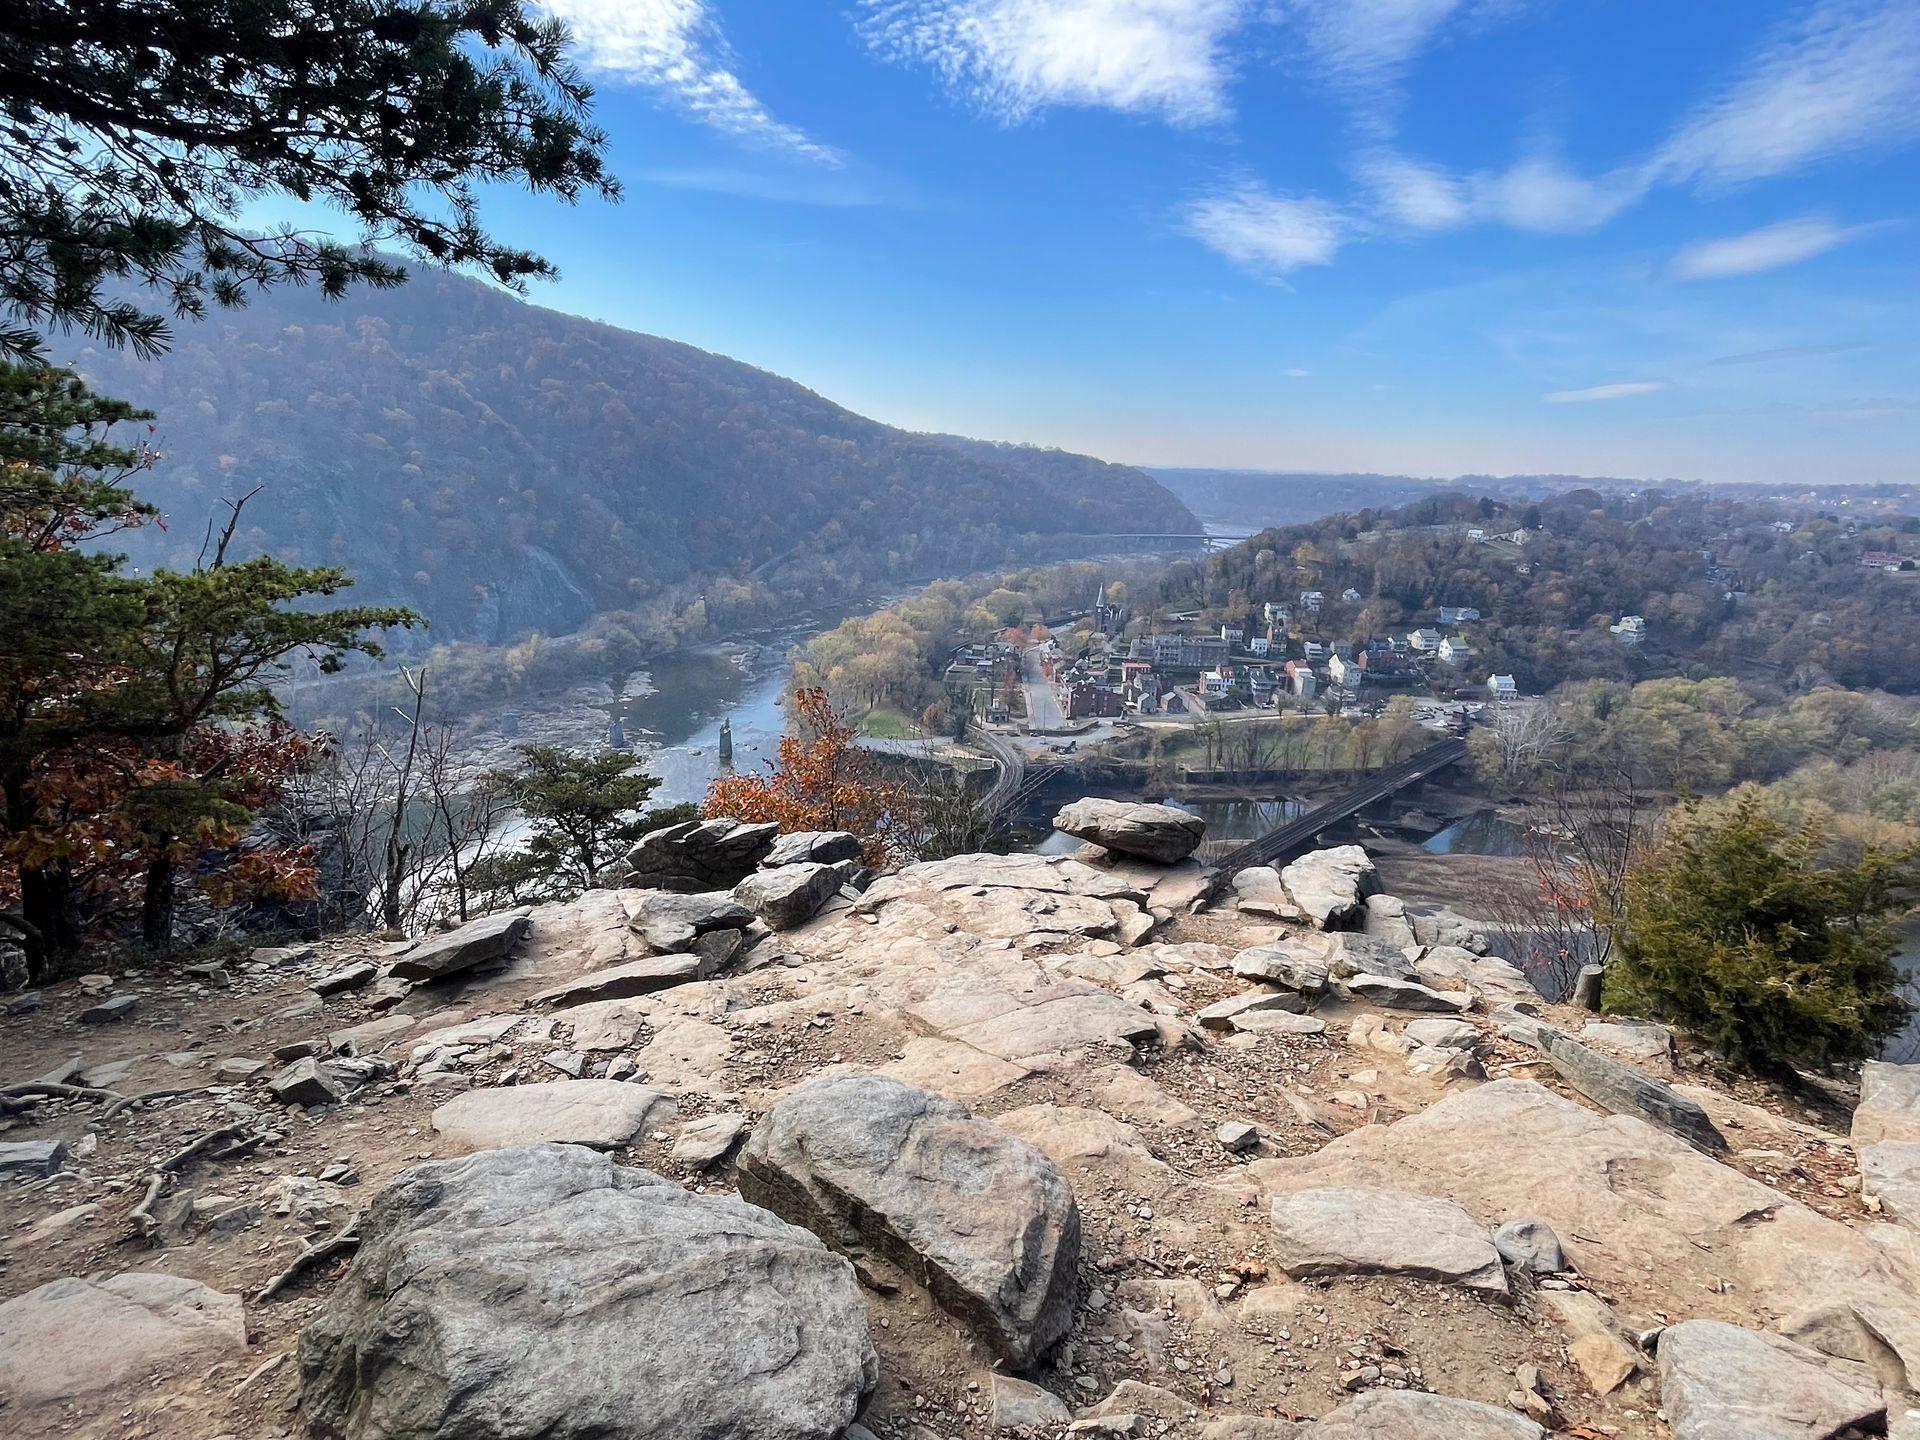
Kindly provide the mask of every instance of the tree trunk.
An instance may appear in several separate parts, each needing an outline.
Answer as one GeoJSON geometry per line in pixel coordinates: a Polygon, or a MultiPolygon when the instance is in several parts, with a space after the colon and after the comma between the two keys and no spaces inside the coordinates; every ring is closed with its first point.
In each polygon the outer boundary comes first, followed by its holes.
{"type": "MultiPolygon", "coordinates": [[[[21,939],[31,984],[44,980],[54,957],[76,951],[79,945],[78,926],[74,911],[72,874],[66,860],[58,860],[42,866],[20,866],[18,872],[21,918],[27,928],[21,939]]],[[[24,774],[9,773],[0,791],[5,797],[5,832],[17,836],[31,830],[40,815],[24,774]]]]}
{"type": "Polygon", "coordinates": [[[176,867],[167,843],[158,843],[153,847],[146,872],[142,912],[142,931],[144,944],[149,951],[163,953],[172,949],[172,930],[176,893],[176,867]]]}

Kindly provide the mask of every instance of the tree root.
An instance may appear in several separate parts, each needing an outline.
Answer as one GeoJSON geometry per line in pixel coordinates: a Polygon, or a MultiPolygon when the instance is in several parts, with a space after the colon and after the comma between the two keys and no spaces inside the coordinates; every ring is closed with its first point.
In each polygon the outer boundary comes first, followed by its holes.
{"type": "Polygon", "coordinates": [[[356,1250],[362,1241],[356,1230],[361,1217],[357,1213],[342,1231],[326,1240],[308,1247],[295,1257],[286,1267],[255,1294],[252,1303],[261,1304],[272,1298],[284,1288],[311,1268],[336,1255],[356,1250]]]}

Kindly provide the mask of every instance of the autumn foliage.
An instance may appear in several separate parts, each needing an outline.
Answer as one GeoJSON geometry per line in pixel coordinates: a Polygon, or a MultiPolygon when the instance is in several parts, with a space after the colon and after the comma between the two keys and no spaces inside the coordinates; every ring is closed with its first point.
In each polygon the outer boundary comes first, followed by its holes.
{"type": "Polygon", "coordinates": [[[703,808],[706,817],[728,816],[750,823],[777,823],[784,832],[838,829],[861,837],[869,864],[878,865],[900,858],[912,829],[913,797],[905,787],[886,779],[874,755],[856,744],[856,733],[843,711],[834,706],[823,688],[800,690],[793,699],[794,728],[780,740],[777,761],[769,762],[764,773],[724,774],[713,781],[703,808]]]}

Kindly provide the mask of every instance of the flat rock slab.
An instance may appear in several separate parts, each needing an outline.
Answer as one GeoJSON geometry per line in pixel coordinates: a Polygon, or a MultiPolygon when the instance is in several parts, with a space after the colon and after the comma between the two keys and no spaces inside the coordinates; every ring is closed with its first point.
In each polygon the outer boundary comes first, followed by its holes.
{"type": "Polygon", "coordinates": [[[1363,919],[1365,899],[1379,888],[1374,864],[1359,845],[1348,845],[1311,852],[1280,869],[1280,879],[1289,895],[1311,924],[1322,930],[1353,929],[1363,919]]]}
{"type": "Polygon", "coordinates": [[[1318,1017],[1281,1010],[1240,1010],[1229,1017],[1230,1028],[1236,1033],[1263,1035],[1274,1034],[1304,1036],[1325,1034],[1327,1027],[1326,1022],[1318,1017]]]}
{"type": "Polygon", "coordinates": [[[1208,1030],[1228,1031],[1240,1028],[1239,1020],[1254,1014],[1266,1012],[1290,1012],[1298,1014],[1305,1008],[1300,994],[1290,991],[1267,991],[1257,990],[1230,997],[1203,1008],[1195,1017],[1200,1026],[1208,1030]]]}
{"type": "Polygon", "coordinates": [[[1878,1425],[1887,1413],[1886,1399],[1877,1382],[1863,1382],[1839,1375],[1812,1352],[1789,1340],[1717,1321],[1692,1320],[1664,1329],[1658,1343],[1662,1404],[1675,1440],[1827,1440],[1850,1427],[1878,1425]]]}
{"type": "Polygon", "coordinates": [[[428,937],[402,955],[391,964],[389,974],[406,980],[431,981],[503,963],[531,926],[530,909],[521,908],[479,918],[444,934],[428,937]]]}
{"type": "Polygon", "coordinates": [[[68,1156],[68,1146],[61,1140],[37,1140],[30,1141],[0,1142],[0,1178],[39,1178],[56,1173],[68,1156]]]}
{"type": "Polygon", "coordinates": [[[1868,1061],[1861,1067],[1860,1100],[1853,1117],[1851,1137],[1857,1147],[1888,1140],[1920,1142],[1920,1066],[1868,1061]]]}
{"type": "Polygon", "coordinates": [[[445,1102],[433,1111],[432,1127],[448,1144],[469,1150],[555,1142],[601,1148],[624,1146],[674,1113],[675,1102],[662,1091],[615,1080],[591,1079],[555,1081],[467,1091],[445,1102]]]}
{"type": "Polygon", "coordinates": [[[1293,1279],[1356,1274],[1402,1275],[1459,1287],[1503,1302],[1511,1299],[1504,1269],[1487,1228],[1450,1201],[1406,1191],[1356,1187],[1305,1189],[1274,1199],[1272,1210],[1278,1264],[1293,1279]]]}
{"type": "Polygon", "coordinates": [[[1613,1112],[1631,1115],[1655,1125],[1710,1153],[1724,1153],[1729,1146],[1702,1107],[1667,1083],[1581,1044],[1570,1036],[1549,1027],[1541,1027],[1540,1046],[1555,1070],[1580,1093],[1613,1112]]]}
{"type": "Polygon", "coordinates": [[[302,1406],[315,1433],[344,1440],[610,1440],[683,1440],[696,1417],[700,1433],[736,1440],[837,1440],[878,1380],[865,1307],[851,1266],[804,1231],[732,1197],[696,1196],[656,1175],[577,1147],[543,1145],[499,1150],[404,1171],[379,1194],[365,1215],[357,1257],[299,1343],[302,1406]]]}
{"type": "Polygon", "coordinates": [[[707,978],[707,966],[703,957],[688,953],[655,955],[594,971],[533,995],[530,1003],[570,1006],[605,1000],[623,999],[654,993],[707,978]]]}
{"type": "Polygon", "coordinates": [[[1169,805],[1086,798],[1067,805],[1057,813],[1053,823],[1056,830],[1090,842],[1110,852],[1163,864],[1174,864],[1189,857],[1204,837],[1207,822],[1193,813],[1169,805]]]}
{"type": "Polygon", "coordinates": [[[246,1336],[241,1299],[190,1279],[157,1273],[126,1273],[103,1279],[70,1277],[52,1281],[0,1305],[0,1393],[22,1407],[60,1400],[139,1379],[160,1368],[187,1361],[200,1365],[210,1358],[245,1352],[246,1336]]]}
{"type": "Polygon", "coordinates": [[[875,1251],[923,1283],[941,1306],[970,1325],[1015,1366],[1033,1366],[1066,1335],[1071,1319],[1081,1232],[1078,1211],[1066,1179],[1041,1151],[940,1096],[875,1074],[816,1077],[772,1107],[737,1160],[741,1194],[806,1227],[849,1255],[875,1251]]]}
{"type": "Polygon", "coordinates": [[[1301,1440],[1543,1440],[1546,1433],[1534,1422],[1509,1411],[1474,1401],[1413,1391],[1382,1391],[1363,1395],[1344,1404],[1303,1431],[1301,1440]]]}
{"type": "Polygon", "coordinates": [[[753,921],[753,913],[735,900],[728,891],[681,893],[666,891],[629,892],[630,925],[656,952],[686,952],[699,937],[715,931],[742,929],[753,921]]]}
{"type": "Polygon", "coordinates": [[[1233,973],[1242,978],[1278,986],[1308,995],[1322,995],[1329,989],[1331,976],[1327,947],[1298,940],[1283,940],[1272,944],[1253,947],[1236,953],[1232,962],[1233,973]]]}
{"type": "Polygon", "coordinates": [[[1396,979],[1376,974],[1356,974],[1345,982],[1348,990],[1354,998],[1387,1008],[1434,1013],[1459,1013],[1471,1007],[1472,996],[1465,992],[1438,991],[1413,981],[1396,979]]]}
{"type": "Polygon", "coordinates": [[[847,861],[859,862],[863,855],[861,843],[850,831],[800,831],[780,835],[760,863],[763,869],[808,862],[831,864],[847,861]]]}

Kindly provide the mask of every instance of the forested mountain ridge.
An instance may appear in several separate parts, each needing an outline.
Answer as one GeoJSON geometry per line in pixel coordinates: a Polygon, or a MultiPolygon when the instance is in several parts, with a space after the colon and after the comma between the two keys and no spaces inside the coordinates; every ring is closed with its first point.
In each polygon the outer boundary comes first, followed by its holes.
{"type": "Polygon", "coordinates": [[[246,308],[179,325],[171,353],[154,363],[93,346],[68,357],[97,388],[153,409],[163,461],[141,488],[170,518],[169,528],[121,536],[138,565],[190,566],[218,500],[266,485],[247,509],[239,545],[296,563],[343,565],[358,577],[357,598],[402,601],[432,618],[435,638],[506,639],[531,630],[564,634],[597,610],[637,610],[666,596],[782,575],[803,576],[807,595],[934,571],[953,574],[1044,552],[1046,535],[1198,528],[1187,508],[1142,472],[1085,459],[906,433],[855,414],[792,382],[719,355],[524,303],[465,278],[419,269],[403,288],[327,301],[311,291],[274,290],[246,308]]]}

